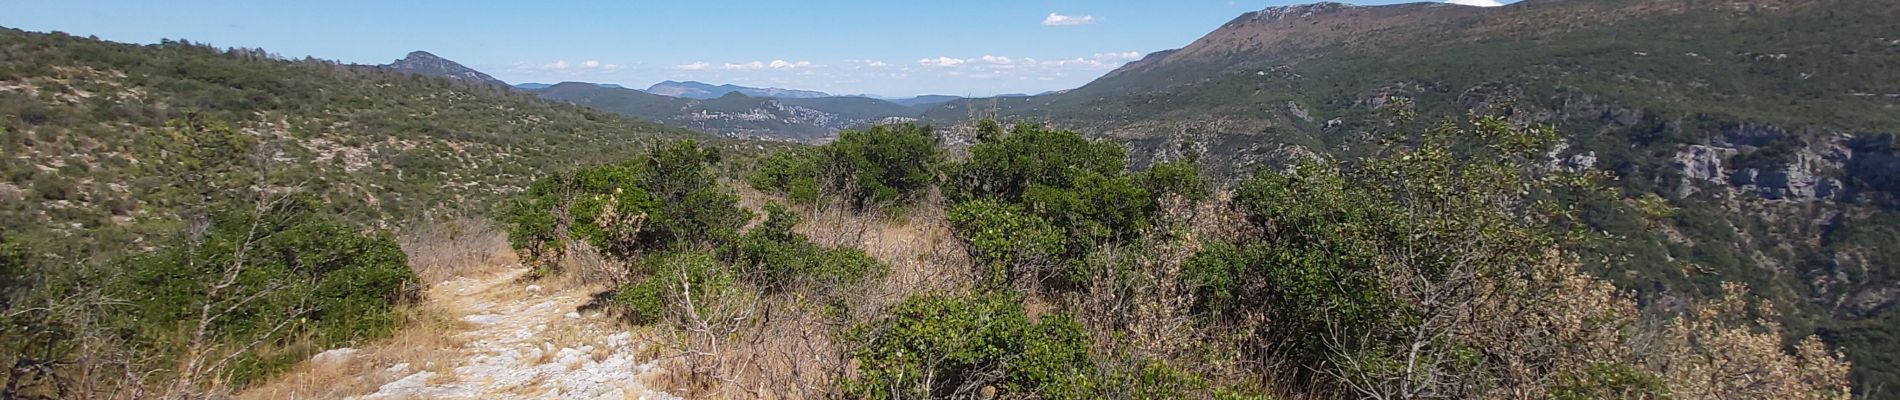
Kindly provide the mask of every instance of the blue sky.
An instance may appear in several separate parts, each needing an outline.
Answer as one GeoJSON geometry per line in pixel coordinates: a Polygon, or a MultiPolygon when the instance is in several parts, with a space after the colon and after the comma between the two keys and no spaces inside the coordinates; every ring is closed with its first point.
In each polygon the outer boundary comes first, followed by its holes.
{"type": "Polygon", "coordinates": [[[913,95],[917,94],[988,95],[1074,88],[1148,52],[1180,47],[1247,11],[1297,2],[1206,0],[1146,1],[1021,0],[1015,1],[534,1],[174,1],[0,0],[0,26],[37,31],[58,31],[124,42],[151,43],[163,38],[181,38],[230,47],[260,47],[288,57],[310,56],[366,64],[385,64],[413,50],[426,50],[514,83],[573,81],[616,83],[639,88],[667,79],[818,90],[841,94],[913,95]]]}

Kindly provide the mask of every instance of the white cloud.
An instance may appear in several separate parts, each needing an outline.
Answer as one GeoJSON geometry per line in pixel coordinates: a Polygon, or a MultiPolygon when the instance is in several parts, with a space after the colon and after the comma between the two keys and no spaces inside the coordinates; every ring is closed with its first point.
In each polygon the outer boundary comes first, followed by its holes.
{"type": "Polygon", "coordinates": [[[758,61],[753,61],[751,62],[738,64],[728,63],[723,64],[721,68],[728,70],[756,70],[763,69],[767,66],[764,62],[758,61]]]}
{"type": "Polygon", "coordinates": [[[713,64],[706,62],[695,62],[687,64],[679,65],[670,68],[675,70],[696,71],[705,70],[711,68],[713,64]]]}
{"type": "Polygon", "coordinates": [[[569,68],[570,64],[564,60],[558,60],[554,62],[542,65],[540,69],[560,70],[569,68]]]}
{"type": "Polygon", "coordinates": [[[991,64],[1004,65],[1012,64],[1015,61],[1008,57],[989,55],[984,55],[978,59],[991,64]]]}
{"type": "Polygon", "coordinates": [[[621,65],[600,62],[596,60],[588,60],[581,63],[581,68],[610,71],[619,69],[621,65]]]}
{"type": "Polygon", "coordinates": [[[1446,3],[1469,6],[1484,7],[1494,7],[1503,6],[1503,4],[1495,0],[1445,0],[1446,3]]]}
{"type": "Polygon", "coordinates": [[[918,64],[926,66],[941,67],[957,66],[966,63],[968,60],[958,58],[944,57],[939,57],[934,59],[928,58],[918,60],[918,64]]]}
{"type": "Polygon", "coordinates": [[[1074,16],[1061,14],[1052,12],[1042,21],[1042,25],[1047,26],[1075,26],[1092,24],[1098,21],[1096,17],[1089,15],[1074,16]]]}
{"type": "Polygon", "coordinates": [[[792,69],[807,68],[813,66],[812,62],[806,61],[789,62],[784,60],[774,60],[769,63],[769,68],[783,70],[792,69]]]}

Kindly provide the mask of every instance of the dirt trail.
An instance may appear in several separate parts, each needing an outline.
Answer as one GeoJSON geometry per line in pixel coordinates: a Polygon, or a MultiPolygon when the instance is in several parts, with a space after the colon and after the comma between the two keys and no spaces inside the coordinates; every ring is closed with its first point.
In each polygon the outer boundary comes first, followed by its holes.
{"type": "Polygon", "coordinates": [[[266,398],[437,399],[536,398],[547,399],[673,399],[678,398],[646,387],[647,376],[663,373],[649,360],[648,344],[637,339],[621,324],[599,311],[576,311],[589,300],[590,290],[582,285],[570,287],[543,287],[518,280],[526,269],[512,269],[485,276],[456,278],[431,288],[428,301],[444,321],[422,335],[434,337],[429,340],[406,340],[404,333],[386,343],[372,344],[362,349],[336,349],[318,355],[295,372],[275,388],[268,386],[245,396],[266,398]],[[438,349],[416,349],[431,346],[447,347],[438,349]]]}

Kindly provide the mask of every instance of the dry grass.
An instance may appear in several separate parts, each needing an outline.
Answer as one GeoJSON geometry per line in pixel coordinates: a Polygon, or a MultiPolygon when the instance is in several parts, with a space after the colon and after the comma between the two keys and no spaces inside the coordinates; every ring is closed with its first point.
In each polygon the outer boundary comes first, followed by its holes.
{"type": "Polygon", "coordinates": [[[457,334],[465,329],[463,322],[454,318],[452,312],[439,305],[423,304],[406,310],[407,321],[394,336],[363,347],[353,356],[326,362],[306,362],[268,383],[248,389],[235,397],[242,399],[323,399],[365,394],[375,391],[380,385],[418,371],[434,371],[440,376],[453,375],[453,363],[466,344],[457,334]],[[390,367],[404,363],[409,365],[408,370],[390,371],[390,367]]]}
{"type": "Polygon", "coordinates": [[[399,244],[407,255],[412,268],[423,281],[433,285],[461,276],[471,276],[493,272],[503,267],[516,264],[518,260],[509,245],[505,231],[488,220],[463,217],[431,220],[414,225],[399,237],[399,244]]]}
{"type": "MultiPolygon", "coordinates": [[[[874,285],[857,288],[807,288],[790,290],[786,293],[828,293],[850,297],[850,315],[824,316],[821,306],[800,295],[722,297],[707,305],[701,320],[659,325],[652,336],[666,347],[659,354],[663,368],[646,382],[684,396],[703,398],[794,399],[835,397],[838,380],[850,372],[850,344],[839,340],[842,330],[880,315],[884,309],[916,293],[966,290],[974,285],[969,260],[961,244],[950,232],[940,197],[932,196],[896,215],[854,211],[841,201],[799,210],[804,220],[796,230],[819,246],[858,248],[891,266],[890,273],[874,285]]],[[[775,200],[766,194],[741,193],[750,209],[775,200]]]]}

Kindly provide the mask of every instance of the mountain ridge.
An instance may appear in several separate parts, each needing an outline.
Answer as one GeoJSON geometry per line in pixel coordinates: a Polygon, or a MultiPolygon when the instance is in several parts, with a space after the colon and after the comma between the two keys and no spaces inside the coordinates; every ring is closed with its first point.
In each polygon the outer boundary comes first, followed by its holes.
{"type": "Polygon", "coordinates": [[[728,84],[714,85],[696,81],[679,81],[667,80],[653,85],[644,90],[649,93],[685,98],[704,100],[718,98],[731,93],[739,93],[754,97],[801,98],[831,97],[833,95],[817,91],[775,88],[777,87],[759,88],[728,84]]]}

